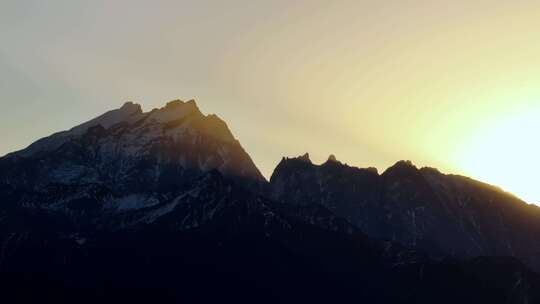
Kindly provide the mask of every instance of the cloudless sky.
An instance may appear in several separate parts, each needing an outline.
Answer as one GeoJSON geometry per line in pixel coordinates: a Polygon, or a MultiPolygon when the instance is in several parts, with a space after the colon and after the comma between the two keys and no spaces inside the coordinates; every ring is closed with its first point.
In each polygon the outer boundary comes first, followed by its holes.
{"type": "Polygon", "coordinates": [[[0,155],[22,148],[39,138],[71,127],[131,100],[138,102],[148,111],[173,99],[195,99],[203,112],[217,114],[225,120],[267,178],[282,156],[295,156],[309,151],[314,162],[323,162],[331,153],[344,162],[360,167],[375,166],[382,171],[399,159],[412,159],[417,165],[438,167],[447,172],[464,174],[498,185],[531,202],[540,202],[540,186],[538,182],[540,146],[537,135],[540,128],[540,1],[440,1],[436,0],[364,1],[280,1],[235,0],[231,1],[107,1],[1,0],[0,8],[0,155]]]}

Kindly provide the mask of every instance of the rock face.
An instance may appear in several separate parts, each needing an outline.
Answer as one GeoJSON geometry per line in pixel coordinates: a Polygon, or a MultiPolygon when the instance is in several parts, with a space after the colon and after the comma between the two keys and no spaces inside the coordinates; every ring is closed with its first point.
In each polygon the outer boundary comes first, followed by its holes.
{"type": "Polygon", "coordinates": [[[494,187],[460,176],[442,174],[435,169],[427,168],[418,169],[409,161],[400,161],[379,176],[374,170],[350,167],[330,160],[320,166],[304,162],[297,158],[282,159],[271,178],[273,199],[286,204],[299,205],[319,205],[324,206],[371,237],[396,241],[408,247],[428,252],[434,255],[449,255],[462,257],[485,256],[513,256],[519,258],[536,269],[540,269],[540,209],[494,187]]]}
{"type": "Polygon", "coordinates": [[[214,115],[203,116],[194,102],[171,101],[163,108],[144,113],[139,105],[130,103],[71,129],[40,140],[25,149],[0,158],[0,285],[4,302],[98,303],[102,302],[273,303],[363,302],[372,303],[539,303],[540,276],[514,257],[477,257],[483,255],[512,255],[534,266],[538,211],[494,188],[460,177],[443,175],[432,169],[417,169],[409,162],[400,162],[380,176],[374,168],[362,169],[347,166],[331,156],[322,166],[313,165],[308,154],[298,158],[282,159],[268,184],[223,121],[214,115]]]}
{"type": "Polygon", "coordinates": [[[138,104],[127,103],[119,109],[111,111],[67,131],[61,132],[40,140],[21,151],[15,152],[0,160],[0,171],[3,183],[20,189],[39,190],[52,184],[77,186],[90,184],[103,185],[119,193],[129,193],[163,187],[176,186],[189,179],[214,169],[233,179],[263,182],[263,177],[248,155],[231,133],[225,122],[215,115],[204,116],[193,101],[184,102],[176,100],[168,103],[165,107],[144,113],[138,104]]]}

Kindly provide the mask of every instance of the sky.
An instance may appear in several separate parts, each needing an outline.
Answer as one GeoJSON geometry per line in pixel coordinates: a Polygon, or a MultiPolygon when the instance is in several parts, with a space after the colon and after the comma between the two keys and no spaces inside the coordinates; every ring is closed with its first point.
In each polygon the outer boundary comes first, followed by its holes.
{"type": "Polygon", "coordinates": [[[295,156],[308,152],[315,163],[324,162],[330,153],[343,162],[360,167],[376,166],[381,172],[400,159],[412,160],[417,166],[439,167],[443,172],[467,175],[501,187],[532,203],[540,203],[540,186],[536,175],[540,170],[538,133],[540,122],[540,1],[412,0],[388,1],[295,1],[291,0],[171,1],[112,1],[0,0],[0,155],[23,148],[37,139],[71,127],[131,100],[150,110],[174,99],[195,99],[204,113],[215,113],[224,119],[265,176],[269,176],[282,156],[295,156]]]}

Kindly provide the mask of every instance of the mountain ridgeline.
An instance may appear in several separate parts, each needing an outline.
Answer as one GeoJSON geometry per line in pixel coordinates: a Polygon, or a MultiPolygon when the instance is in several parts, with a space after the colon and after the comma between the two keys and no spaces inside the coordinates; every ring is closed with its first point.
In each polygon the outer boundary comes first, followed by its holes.
{"type": "Polygon", "coordinates": [[[371,237],[395,241],[408,247],[424,251],[436,256],[449,255],[463,257],[488,256],[514,256],[536,269],[540,270],[540,208],[526,203],[498,188],[461,176],[443,174],[432,168],[417,169],[410,161],[400,161],[380,175],[373,168],[363,169],[347,166],[331,157],[322,166],[314,165],[306,155],[298,158],[282,159],[271,177],[272,197],[277,202],[302,206],[309,205],[321,205],[331,210],[336,215],[344,219],[371,237]]]}
{"type": "Polygon", "coordinates": [[[283,158],[268,183],[222,119],[214,115],[203,115],[193,100],[185,102],[176,100],[159,109],[144,113],[139,104],[129,103],[73,128],[36,141],[27,148],[0,158],[0,287],[4,298],[24,302],[176,302],[203,303],[221,301],[272,303],[314,302],[425,303],[540,303],[540,210],[494,187],[465,177],[443,174],[432,168],[417,169],[411,162],[400,161],[380,175],[375,168],[355,168],[342,163],[332,156],[322,165],[313,165],[308,154],[295,158],[283,158]]]}

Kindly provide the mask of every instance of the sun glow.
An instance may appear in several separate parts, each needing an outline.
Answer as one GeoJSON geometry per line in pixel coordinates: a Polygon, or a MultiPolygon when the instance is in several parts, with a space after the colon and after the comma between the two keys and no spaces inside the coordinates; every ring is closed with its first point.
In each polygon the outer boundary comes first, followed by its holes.
{"type": "Polygon", "coordinates": [[[538,135],[540,128],[540,104],[530,109],[506,113],[500,115],[469,136],[463,147],[462,152],[458,155],[460,166],[468,175],[489,183],[497,185],[530,203],[540,204],[540,183],[538,177],[540,170],[540,141],[538,135]]]}

